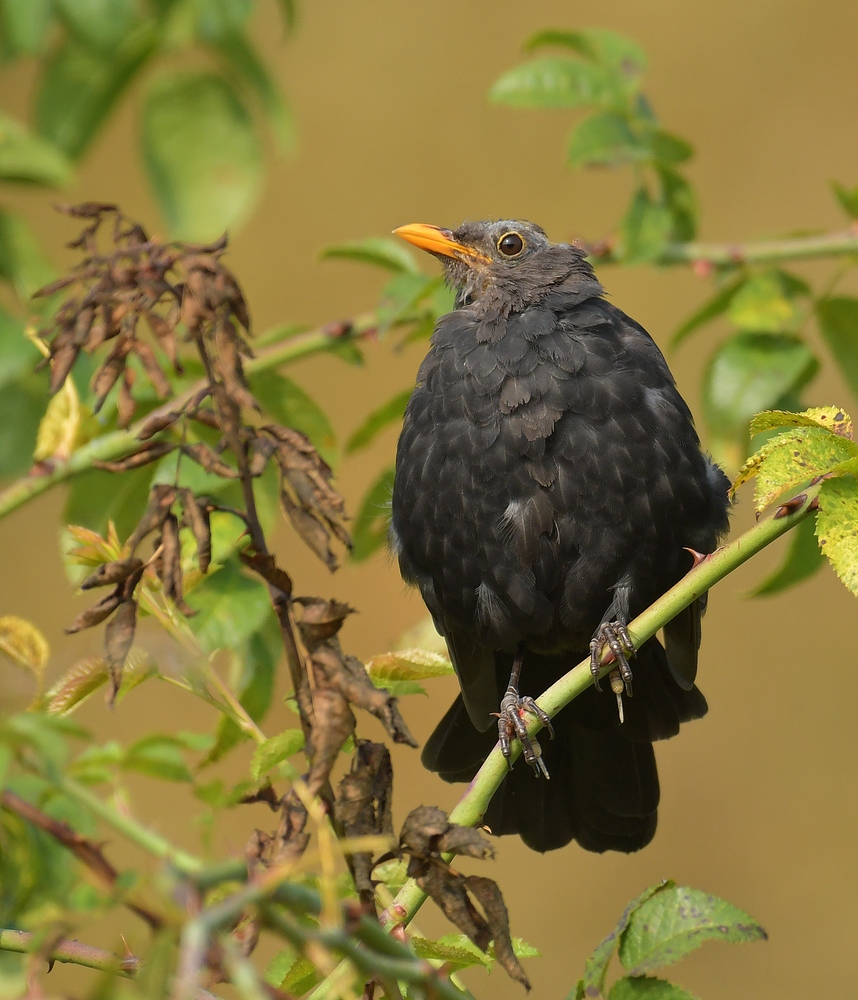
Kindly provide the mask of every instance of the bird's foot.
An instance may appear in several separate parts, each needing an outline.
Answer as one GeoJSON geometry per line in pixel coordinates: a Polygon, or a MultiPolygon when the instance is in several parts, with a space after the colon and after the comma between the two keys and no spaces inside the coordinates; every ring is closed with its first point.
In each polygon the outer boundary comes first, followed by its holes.
{"type": "Polygon", "coordinates": [[[518,738],[522,745],[524,759],[533,769],[537,776],[541,773],[548,779],[550,776],[542,758],[542,751],[537,739],[529,737],[524,717],[526,713],[536,717],[554,739],[554,730],[550,719],[546,712],[540,708],[532,697],[519,695],[517,688],[510,684],[501,703],[498,717],[498,735],[502,753],[510,769],[511,745],[513,739],[518,738]]]}
{"type": "Polygon", "coordinates": [[[614,661],[626,695],[632,697],[632,673],[628,660],[636,651],[625,624],[620,621],[602,622],[590,643],[590,667],[596,690],[600,691],[599,674],[603,665],[601,653],[603,646],[607,646],[614,661]]]}

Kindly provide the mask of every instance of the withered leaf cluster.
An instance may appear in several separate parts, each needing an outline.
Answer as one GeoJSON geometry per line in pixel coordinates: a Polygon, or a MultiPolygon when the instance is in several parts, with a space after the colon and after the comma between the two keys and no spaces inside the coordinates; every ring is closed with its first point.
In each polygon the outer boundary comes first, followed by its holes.
{"type": "Polygon", "coordinates": [[[514,952],[510,935],[508,915],[499,887],[493,880],[480,876],[466,876],[450,868],[440,856],[447,852],[485,860],[494,856],[494,848],[478,830],[449,823],[446,813],[435,807],[422,806],[411,811],[404,822],[400,836],[400,848],[409,855],[408,874],[435,902],[449,920],[484,952],[493,941],[496,959],[513,979],[530,989],[530,984],[514,952]]]}

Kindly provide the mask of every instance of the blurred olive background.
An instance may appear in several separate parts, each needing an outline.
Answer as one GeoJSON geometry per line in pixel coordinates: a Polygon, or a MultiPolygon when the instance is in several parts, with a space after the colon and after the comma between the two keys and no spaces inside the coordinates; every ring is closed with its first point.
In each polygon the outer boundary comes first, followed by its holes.
{"type": "MultiPolygon", "coordinates": [[[[228,261],[244,285],[257,331],[284,320],[321,324],[373,308],[384,275],[353,263],[318,261],[319,249],[416,221],[455,226],[465,218],[524,217],[539,222],[555,240],[610,235],[630,193],[625,172],[571,173],[562,162],[571,113],[519,111],[489,106],[484,96],[494,79],[520,59],[520,43],[537,28],[595,26],[613,28],[640,42],[651,60],[645,88],[665,128],[692,140],[698,153],[689,173],[700,195],[703,240],[740,240],[843,224],[827,182],[858,182],[858,5],[838,0],[809,4],[800,0],[611,2],[595,7],[537,0],[524,4],[446,0],[423,4],[378,0],[355,4],[302,2],[297,31],[285,40],[272,3],[261,3],[253,32],[292,104],[299,134],[295,154],[273,162],[260,206],[233,238],[228,261]]],[[[582,972],[584,959],[641,889],[666,877],[721,895],[752,913],[769,930],[770,942],[741,948],[708,944],[671,976],[701,997],[852,996],[858,915],[858,758],[853,752],[856,606],[829,570],[779,597],[749,601],[744,595],[779,558],[770,551],[717,587],[706,623],[700,675],[711,713],[658,750],[663,797],[655,842],[636,856],[590,855],[574,846],[542,857],[505,838],[490,871],[504,890],[514,932],[541,948],[544,957],[527,963],[536,998],[563,996],[582,972]]],[[[61,633],[82,605],[66,582],[56,548],[62,496],[56,491],[0,522],[0,612],[32,619],[52,641],[51,678],[100,643],[99,630],[68,638],[61,633]]],[[[283,524],[274,545],[300,592],[336,596],[360,609],[344,630],[345,647],[360,657],[383,651],[424,616],[420,599],[406,591],[393,564],[383,556],[329,575],[283,524]]],[[[362,371],[329,357],[303,362],[290,372],[329,414],[342,441],[375,406],[412,381],[425,344],[395,352],[384,342],[369,347],[362,371]]],[[[114,200],[151,230],[164,231],[138,162],[134,105],[126,99],[88,156],[65,200],[114,200]]],[[[689,271],[642,268],[600,270],[613,301],[645,325],[664,348],[676,325],[705,297],[708,288],[689,271]]],[[[212,718],[199,704],[148,684],[110,713],[96,698],[78,716],[98,737],[128,739],[151,728],[205,729],[212,718]]],[[[133,785],[133,810],[180,843],[195,844],[197,834],[183,794],[142,778],[133,785]]],[[[418,803],[452,806],[458,792],[422,771],[416,752],[396,748],[395,821],[418,803]]],[[[74,226],[54,213],[44,195],[17,189],[6,201],[26,215],[60,264],[74,226]]],[[[367,453],[341,463],[338,480],[352,511],[396,444],[391,429],[367,453]]],[[[719,336],[714,326],[669,358],[683,393],[697,409],[701,371],[719,336]]],[[[425,739],[453,696],[455,684],[434,681],[428,699],[406,699],[403,710],[418,739],[425,739]]],[[[32,78],[26,66],[0,72],[4,106],[24,118],[32,78]]],[[[829,365],[806,397],[808,404],[858,407],[829,365]]],[[[239,851],[252,825],[272,825],[265,812],[236,813],[218,834],[220,847],[239,851]]],[[[498,972],[468,979],[478,997],[520,997],[522,991],[498,972]]],[[[0,663],[0,698],[25,705],[27,680],[0,663]]],[[[430,937],[447,930],[428,906],[417,921],[430,937]]],[[[280,703],[262,726],[269,735],[290,723],[280,703]]],[[[750,501],[742,496],[734,518],[736,531],[751,524],[750,501]]],[[[170,658],[166,640],[145,632],[155,655],[170,658]]],[[[363,733],[377,735],[376,725],[361,717],[363,733]]]]}

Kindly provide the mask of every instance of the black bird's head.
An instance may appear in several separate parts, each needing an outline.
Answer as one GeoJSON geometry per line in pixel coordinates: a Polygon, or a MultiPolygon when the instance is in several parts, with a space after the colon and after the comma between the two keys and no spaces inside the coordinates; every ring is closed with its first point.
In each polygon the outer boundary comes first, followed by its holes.
{"type": "Polygon", "coordinates": [[[424,224],[412,224],[396,228],[395,234],[439,258],[444,267],[447,282],[457,291],[457,306],[470,305],[482,310],[509,314],[536,303],[555,290],[583,293],[581,297],[603,294],[583,249],[567,244],[552,244],[538,225],[520,220],[465,222],[455,231],[424,224]]]}

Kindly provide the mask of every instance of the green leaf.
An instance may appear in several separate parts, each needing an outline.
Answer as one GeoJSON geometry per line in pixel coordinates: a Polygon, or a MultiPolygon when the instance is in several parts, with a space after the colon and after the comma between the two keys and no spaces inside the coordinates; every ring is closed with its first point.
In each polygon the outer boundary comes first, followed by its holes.
{"type": "Polygon", "coordinates": [[[294,948],[287,947],[279,950],[269,961],[263,974],[264,981],[276,988],[280,987],[290,969],[295,963],[297,957],[294,948]]]}
{"type": "Polygon", "coordinates": [[[612,68],[621,69],[625,74],[634,75],[644,72],[647,64],[646,54],[638,44],[620,34],[604,29],[587,29],[576,31],[549,29],[538,32],[529,38],[524,44],[525,51],[532,51],[538,48],[549,46],[558,46],[568,48],[587,58],[612,68]]]}
{"type": "Polygon", "coordinates": [[[740,277],[719,290],[716,294],[685,320],[675,332],[671,339],[671,347],[675,348],[693,332],[726,312],[736,292],[741,288],[745,281],[745,277],[740,277]]]}
{"type": "Polygon", "coordinates": [[[635,977],[624,977],[618,980],[612,985],[609,995],[609,1000],[695,1000],[694,996],[675,984],[657,978],[642,976],[635,977]]]}
{"type": "Polygon", "coordinates": [[[54,0],[60,18],[79,42],[103,53],[109,53],[117,46],[139,20],[137,0],[54,0]]]}
{"type": "Polygon", "coordinates": [[[787,491],[807,482],[812,478],[829,473],[845,463],[858,460],[858,445],[835,435],[822,428],[798,428],[781,433],[767,441],[759,453],[760,459],[755,469],[756,478],[755,491],[755,509],[759,512],[787,491]]]}
{"type": "Polygon", "coordinates": [[[656,168],[661,189],[662,201],[672,219],[670,241],[687,242],[693,240],[696,234],[697,214],[696,200],[691,185],[677,172],[669,167],[661,165],[656,168]]]}
{"type": "Polygon", "coordinates": [[[52,0],[3,0],[0,4],[0,37],[2,41],[4,53],[8,58],[20,55],[39,55],[43,52],[48,36],[52,15],[52,0]]]}
{"type": "Polygon", "coordinates": [[[709,939],[740,943],[767,938],[765,932],[753,918],[728,902],[698,890],[680,886],[671,886],[649,898],[635,910],[621,939],[618,954],[621,963],[631,976],[640,976],[678,961],[709,939]]]}
{"type": "Polygon", "coordinates": [[[283,991],[298,996],[303,996],[311,990],[321,979],[322,975],[310,959],[301,956],[290,969],[280,987],[283,991]]]}
{"type": "Polygon", "coordinates": [[[9,116],[0,111],[0,179],[10,181],[21,181],[54,186],[64,185],[70,180],[71,170],[69,162],[63,153],[47,141],[32,134],[25,127],[9,116]]]}
{"type": "Polygon", "coordinates": [[[598,997],[604,995],[608,966],[632,918],[639,908],[656,895],[672,889],[676,886],[673,881],[668,880],[647,889],[627,906],[614,929],[596,948],[585,964],[584,976],[578,985],[575,995],[582,994],[598,997]]]}
{"type": "Polygon", "coordinates": [[[188,621],[202,647],[209,653],[217,649],[232,649],[264,625],[267,616],[272,613],[267,589],[261,582],[244,575],[234,560],[230,560],[223,568],[203,579],[188,596],[187,600],[199,613],[188,621]]]}
{"type": "Polygon", "coordinates": [[[109,521],[113,520],[120,538],[126,539],[136,526],[145,509],[153,476],[153,467],[145,466],[139,469],[119,474],[98,470],[90,470],[73,478],[67,496],[63,517],[64,523],[88,527],[104,535],[109,521]]]}
{"type": "Polygon", "coordinates": [[[68,38],[46,64],[36,99],[36,121],[38,133],[75,161],[86,151],[119,98],[154,51],[157,40],[151,26],[145,25],[129,34],[109,53],[99,54],[68,38]]]}
{"type": "Polygon", "coordinates": [[[35,238],[28,224],[19,216],[0,208],[0,277],[12,283],[19,297],[25,301],[29,300],[33,293],[53,279],[55,274],[54,269],[35,238]]]}
{"type": "Polygon", "coordinates": [[[806,294],[807,286],[779,270],[772,270],[754,276],[747,280],[732,299],[728,311],[730,321],[742,329],[758,332],[778,332],[795,329],[801,319],[801,312],[794,300],[799,294],[806,294]]]}
{"type": "MultiPolygon", "coordinates": [[[[24,334],[24,323],[0,308],[0,478],[22,473],[30,467],[40,422],[45,412],[47,395],[47,372],[34,373],[33,369],[41,356],[33,344],[24,334]]],[[[2,230],[2,214],[0,214],[0,230],[2,230]]]]}
{"type": "Polygon", "coordinates": [[[208,41],[218,39],[241,32],[246,25],[254,6],[253,0],[195,0],[198,16],[197,29],[201,38],[208,41]]]}
{"type": "Polygon", "coordinates": [[[664,205],[653,201],[645,187],[640,187],[636,192],[622,224],[622,257],[627,264],[636,264],[654,260],[660,256],[671,235],[674,221],[670,209],[664,205]]]}
{"type": "Polygon", "coordinates": [[[815,521],[810,517],[802,521],[789,533],[790,541],[786,556],[782,565],[768,576],[751,592],[751,596],[770,596],[780,592],[814,575],[822,566],[824,559],[815,535],[815,521]]]}
{"type": "Polygon", "coordinates": [[[413,936],[410,941],[411,946],[414,952],[419,958],[440,960],[453,966],[455,970],[477,965],[489,967],[493,964],[493,959],[482,951],[463,934],[450,934],[433,941],[419,936],[413,936]]]}
{"type": "Polygon", "coordinates": [[[144,158],[150,179],[172,235],[182,239],[205,240],[214,238],[235,225],[249,213],[258,196],[263,168],[262,151],[250,116],[232,87],[221,77],[209,72],[177,73],[160,78],[147,92],[142,112],[142,141],[144,158]]]}
{"type": "Polygon", "coordinates": [[[777,406],[786,399],[794,399],[815,374],[819,363],[808,347],[794,335],[740,332],[721,345],[711,359],[704,376],[703,402],[705,418],[713,433],[712,450],[717,459],[732,467],[740,464],[746,452],[748,423],[757,412],[777,406]]]}
{"type": "Polygon", "coordinates": [[[832,355],[853,393],[858,397],[858,299],[847,297],[821,299],[816,304],[816,312],[820,330],[828,345],[832,355]]]}
{"type": "Polygon", "coordinates": [[[615,112],[607,111],[588,116],[576,126],[571,134],[567,151],[567,160],[571,166],[617,166],[625,163],[648,160],[652,152],[644,140],[632,130],[627,118],[615,112]]]}
{"type": "Polygon", "coordinates": [[[770,430],[787,426],[822,427],[841,437],[849,439],[853,438],[853,422],[848,413],[838,407],[829,406],[809,409],[799,413],[780,410],[768,410],[755,415],[750,424],[750,432],[752,436],[770,430]]]}
{"type": "Polygon", "coordinates": [[[401,420],[413,391],[409,388],[393,397],[382,406],[370,413],[364,421],[351,436],[345,446],[346,453],[352,453],[365,447],[375,439],[379,432],[390,424],[401,420]]]}
{"type": "Polygon", "coordinates": [[[256,94],[272,127],[281,151],[289,150],[294,144],[294,122],[278,86],[264,62],[244,34],[232,32],[217,40],[214,45],[238,79],[256,94]]]}
{"type": "Polygon", "coordinates": [[[321,259],[340,259],[356,261],[383,268],[395,273],[421,274],[412,254],[400,240],[383,237],[370,237],[359,241],[355,241],[324,248],[319,255],[321,259]]]}
{"type": "Polygon", "coordinates": [[[351,555],[352,560],[359,562],[364,560],[386,543],[395,468],[391,466],[383,471],[370,488],[365,496],[353,525],[352,536],[353,547],[351,555]]]}
{"type": "Polygon", "coordinates": [[[824,481],[819,492],[819,512],[817,516],[816,529],[820,547],[831,563],[838,577],[853,594],[858,595],[858,480],[853,476],[845,476],[824,481]]]}
{"type": "Polygon", "coordinates": [[[513,107],[568,108],[591,106],[604,106],[624,108],[627,103],[622,84],[617,74],[597,64],[570,57],[544,57],[534,59],[506,72],[494,83],[489,92],[489,101],[513,107]]]}
{"type": "Polygon", "coordinates": [[[250,772],[253,779],[257,780],[281,762],[289,758],[301,750],[304,746],[304,736],[301,730],[291,729],[286,730],[258,745],[253,755],[250,766],[250,772]]]}
{"type": "Polygon", "coordinates": [[[650,138],[652,157],[659,164],[669,166],[676,165],[685,162],[693,156],[694,147],[683,139],[661,130],[657,130],[650,138]]]}
{"type": "Polygon", "coordinates": [[[298,430],[307,436],[325,461],[332,467],[336,466],[339,454],[333,429],[326,415],[310,396],[292,380],[275,372],[269,371],[255,374],[249,380],[250,390],[278,423],[298,430]]]}
{"type": "Polygon", "coordinates": [[[192,782],[192,776],[183,758],[181,743],[173,737],[153,733],[137,741],[128,748],[122,762],[123,768],[136,771],[159,779],[180,782],[192,782]]]}
{"type": "Polygon", "coordinates": [[[836,198],[840,205],[851,219],[858,219],[858,186],[850,189],[840,185],[837,181],[832,181],[831,186],[836,198]]]}
{"type": "Polygon", "coordinates": [[[425,694],[424,689],[416,682],[430,678],[450,675],[455,672],[448,656],[423,649],[411,648],[376,655],[366,660],[365,667],[375,687],[388,689],[395,696],[417,693],[425,694]]]}

